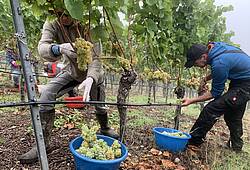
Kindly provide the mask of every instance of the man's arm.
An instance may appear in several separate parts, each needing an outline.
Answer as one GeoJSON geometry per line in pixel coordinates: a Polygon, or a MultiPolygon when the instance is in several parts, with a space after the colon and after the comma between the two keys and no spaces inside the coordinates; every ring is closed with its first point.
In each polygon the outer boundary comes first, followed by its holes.
{"type": "Polygon", "coordinates": [[[53,43],[55,39],[57,32],[51,22],[46,21],[44,25],[43,26],[42,35],[38,45],[38,51],[41,57],[42,57],[48,61],[54,62],[60,59],[61,56],[55,56],[52,51],[51,49],[53,45],[53,43]]]}
{"type": "Polygon", "coordinates": [[[184,98],[182,101],[182,106],[187,106],[194,103],[206,101],[212,99],[213,97],[211,93],[212,92],[207,92],[202,95],[194,98],[184,98]]]}

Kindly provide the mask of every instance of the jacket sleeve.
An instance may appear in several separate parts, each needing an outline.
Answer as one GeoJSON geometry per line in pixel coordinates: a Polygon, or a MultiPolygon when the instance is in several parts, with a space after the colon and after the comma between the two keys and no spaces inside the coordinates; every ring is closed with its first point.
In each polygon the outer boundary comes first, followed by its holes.
{"type": "Polygon", "coordinates": [[[87,77],[92,77],[94,79],[95,83],[100,83],[100,82],[103,77],[104,72],[102,66],[102,64],[98,56],[102,55],[101,54],[102,49],[101,44],[97,43],[95,43],[94,46],[92,53],[93,60],[91,64],[88,65],[88,68],[87,77]]]}
{"type": "Polygon", "coordinates": [[[54,56],[54,55],[51,50],[51,48],[54,43],[52,43],[56,40],[56,36],[57,32],[54,25],[48,21],[47,20],[43,26],[42,35],[40,40],[38,44],[38,52],[40,56],[47,60],[51,62],[54,62],[60,59],[62,57],[60,56],[54,56]]]}
{"type": "Polygon", "coordinates": [[[217,98],[221,96],[224,90],[226,81],[227,81],[229,72],[228,66],[227,68],[224,64],[220,64],[222,65],[217,65],[212,67],[212,73],[211,71],[212,77],[212,86],[211,93],[214,98],[217,98]]]}

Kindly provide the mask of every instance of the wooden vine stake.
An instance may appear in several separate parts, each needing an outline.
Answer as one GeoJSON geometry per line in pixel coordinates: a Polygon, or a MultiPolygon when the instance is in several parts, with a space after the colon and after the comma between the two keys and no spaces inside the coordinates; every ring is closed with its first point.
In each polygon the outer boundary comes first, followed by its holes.
{"type": "MultiPolygon", "coordinates": [[[[129,94],[130,88],[131,90],[131,86],[135,81],[137,76],[136,72],[132,69],[126,70],[125,68],[124,71],[121,76],[119,83],[118,93],[117,98],[117,103],[122,104],[124,104],[125,103],[127,98],[129,94]]],[[[125,134],[126,126],[126,125],[127,107],[125,106],[119,105],[117,106],[120,118],[120,141],[123,142],[125,134]]]]}
{"type": "Polygon", "coordinates": [[[178,105],[176,107],[175,114],[174,123],[175,121],[174,129],[177,129],[178,131],[179,127],[179,121],[181,113],[181,100],[185,95],[185,89],[182,85],[181,87],[181,72],[179,67],[179,72],[177,73],[179,73],[177,82],[177,86],[174,91],[174,92],[177,96],[178,105]]]}

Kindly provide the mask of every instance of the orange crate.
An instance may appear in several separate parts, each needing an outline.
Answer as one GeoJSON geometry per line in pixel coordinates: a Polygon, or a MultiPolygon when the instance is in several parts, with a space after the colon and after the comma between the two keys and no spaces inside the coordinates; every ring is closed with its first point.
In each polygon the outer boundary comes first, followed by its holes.
{"type": "MultiPolygon", "coordinates": [[[[65,97],[64,100],[67,101],[83,101],[83,96],[78,96],[74,97],[65,97]]],[[[84,104],[70,103],[68,103],[65,105],[69,108],[82,108],[86,105],[84,104]]]]}

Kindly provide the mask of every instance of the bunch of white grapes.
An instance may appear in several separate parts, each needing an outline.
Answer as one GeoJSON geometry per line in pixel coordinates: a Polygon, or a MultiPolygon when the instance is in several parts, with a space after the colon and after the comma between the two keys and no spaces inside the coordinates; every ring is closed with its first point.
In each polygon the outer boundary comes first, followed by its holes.
{"type": "Polygon", "coordinates": [[[118,56],[117,59],[121,66],[127,70],[129,70],[131,68],[130,65],[130,61],[128,59],[121,57],[118,56]]]}
{"type": "Polygon", "coordinates": [[[92,52],[93,44],[88,41],[87,41],[82,38],[77,38],[75,44],[75,46],[77,50],[77,58],[78,68],[83,71],[85,71],[87,69],[87,65],[91,63],[92,61],[92,52]]]}
{"type": "Polygon", "coordinates": [[[183,138],[187,137],[184,133],[180,132],[168,132],[164,131],[161,133],[169,136],[173,136],[183,138]]]}
{"type": "Polygon", "coordinates": [[[120,73],[123,71],[122,68],[117,68],[112,65],[112,64],[105,62],[103,62],[103,66],[105,70],[109,72],[120,73]]]}
{"type": "Polygon", "coordinates": [[[198,78],[192,77],[191,79],[187,79],[186,82],[186,86],[190,88],[197,89],[198,89],[198,88],[200,84],[200,82],[198,78]]]}
{"type": "Polygon", "coordinates": [[[163,71],[158,70],[154,71],[149,70],[151,69],[145,68],[144,71],[143,75],[149,80],[161,80],[165,83],[172,77],[167,73],[163,71]]]}
{"type": "Polygon", "coordinates": [[[110,160],[115,159],[121,157],[121,146],[118,141],[119,140],[115,140],[111,146],[108,146],[107,142],[106,142],[102,139],[97,139],[96,133],[98,129],[97,125],[90,128],[84,124],[82,127],[82,136],[84,140],[83,141],[79,149],[75,150],[78,152],[89,158],[100,160],[110,160]]]}

